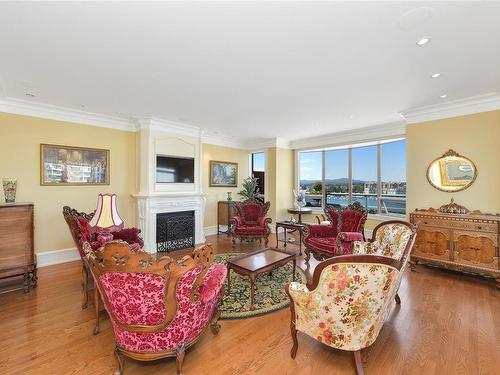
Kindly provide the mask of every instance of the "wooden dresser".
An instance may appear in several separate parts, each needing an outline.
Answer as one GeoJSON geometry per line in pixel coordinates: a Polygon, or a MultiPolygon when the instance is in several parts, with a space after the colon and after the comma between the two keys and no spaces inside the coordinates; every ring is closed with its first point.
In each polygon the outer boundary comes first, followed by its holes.
{"type": "Polygon", "coordinates": [[[500,287],[499,239],[500,223],[500,215],[484,214],[478,211],[470,211],[466,208],[455,203],[452,198],[452,202],[437,209],[416,210],[410,214],[410,223],[418,224],[418,228],[415,246],[411,258],[415,265],[420,262],[457,271],[495,278],[497,287],[500,287]]]}
{"type": "Polygon", "coordinates": [[[36,264],[34,252],[34,207],[32,203],[17,203],[13,204],[0,204],[0,279],[10,278],[23,276],[23,286],[15,289],[23,289],[26,294],[32,288],[36,287],[37,282],[36,269],[36,264]]]}

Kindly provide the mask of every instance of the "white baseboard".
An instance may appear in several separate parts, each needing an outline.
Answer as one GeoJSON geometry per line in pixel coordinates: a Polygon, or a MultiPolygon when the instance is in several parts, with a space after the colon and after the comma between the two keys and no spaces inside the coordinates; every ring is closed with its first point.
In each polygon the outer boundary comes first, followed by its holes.
{"type": "Polygon", "coordinates": [[[78,250],[75,248],[68,248],[64,249],[44,252],[36,254],[37,260],[37,267],[43,267],[57,264],[79,260],[80,256],[78,250]]]}
{"type": "MultiPolygon", "coordinates": [[[[205,236],[216,235],[217,233],[217,226],[209,226],[211,227],[206,227],[204,228],[204,232],[205,236]]],[[[221,230],[226,230],[226,226],[221,226],[221,230]]]]}

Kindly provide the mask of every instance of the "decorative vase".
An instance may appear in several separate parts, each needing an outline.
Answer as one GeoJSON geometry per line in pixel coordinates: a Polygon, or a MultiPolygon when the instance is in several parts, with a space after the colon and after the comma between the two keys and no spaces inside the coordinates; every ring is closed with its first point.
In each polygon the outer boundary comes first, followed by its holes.
{"type": "Polygon", "coordinates": [[[306,190],[299,190],[297,193],[294,189],[295,203],[295,208],[300,209],[303,207],[305,207],[307,205],[306,198],[306,190]]]}
{"type": "Polygon", "coordinates": [[[230,202],[232,201],[232,192],[227,192],[227,201],[230,202]]]}
{"type": "Polygon", "coordinates": [[[15,201],[17,189],[17,179],[13,178],[3,178],[3,187],[5,199],[6,204],[7,203],[14,203],[15,201]]]}

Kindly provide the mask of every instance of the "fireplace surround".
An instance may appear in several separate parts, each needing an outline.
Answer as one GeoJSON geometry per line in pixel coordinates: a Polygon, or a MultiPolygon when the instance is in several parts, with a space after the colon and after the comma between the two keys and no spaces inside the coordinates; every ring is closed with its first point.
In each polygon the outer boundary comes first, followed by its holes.
{"type": "MultiPolygon", "coordinates": [[[[136,143],[138,150],[138,169],[137,180],[138,192],[133,195],[137,203],[136,209],[137,223],[142,232],[145,244],[143,249],[154,254],[157,250],[169,251],[178,246],[188,245],[192,246],[205,242],[204,227],[203,223],[205,206],[205,195],[202,191],[201,154],[201,146],[202,132],[198,127],[178,126],[177,124],[153,118],[138,118],[139,125],[138,138],[136,143]],[[173,157],[194,159],[194,179],[192,183],[157,183],[156,168],[157,155],[167,155],[173,157]],[[157,225],[157,218],[169,217],[165,214],[179,215],[187,211],[192,211],[193,218],[191,223],[185,222],[188,228],[193,230],[192,243],[188,240],[168,242],[158,230],[164,227],[157,225]]],[[[182,231],[179,225],[177,231],[182,231]]]]}

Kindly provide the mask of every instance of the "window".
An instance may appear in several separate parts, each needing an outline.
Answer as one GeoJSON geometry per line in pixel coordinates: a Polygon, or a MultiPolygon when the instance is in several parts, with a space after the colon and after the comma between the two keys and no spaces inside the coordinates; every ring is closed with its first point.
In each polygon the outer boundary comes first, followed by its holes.
{"type": "Polygon", "coordinates": [[[370,214],[378,214],[398,216],[406,214],[406,147],[405,140],[395,140],[382,142],[365,146],[348,146],[334,150],[308,151],[299,151],[298,156],[298,163],[299,173],[298,184],[301,189],[305,189],[307,205],[313,207],[323,207],[323,203],[340,207],[344,207],[353,202],[358,202],[366,208],[370,214]]]}
{"type": "Polygon", "coordinates": [[[261,196],[265,194],[265,152],[257,152],[251,154],[251,175],[257,178],[258,192],[261,196]]]}
{"type": "Polygon", "coordinates": [[[323,195],[323,180],[322,169],[323,151],[311,151],[309,152],[300,152],[299,157],[300,173],[299,188],[307,191],[306,200],[307,206],[318,207],[322,207],[323,195]]]}
{"type": "Polygon", "coordinates": [[[349,149],[342,149],[340,150],[333,150],[325,151],[325,179],[326,201],[328,205],[333,205],[339,207],[347,206],[349,203],[349,149]]]}

